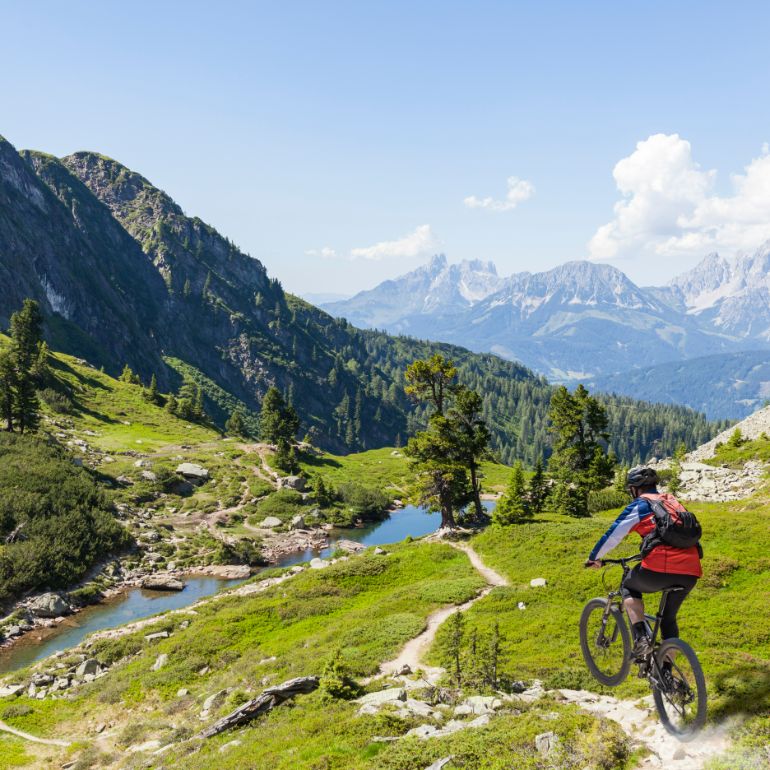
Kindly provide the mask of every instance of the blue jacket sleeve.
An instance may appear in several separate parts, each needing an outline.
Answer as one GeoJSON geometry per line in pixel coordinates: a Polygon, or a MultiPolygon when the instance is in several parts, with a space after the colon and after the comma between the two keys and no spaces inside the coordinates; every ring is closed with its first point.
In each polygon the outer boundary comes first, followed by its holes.
{"type": "Polygon", "coordinates": [[[636,499],[626,507],[596,544],[589,555],[589,560],[595,561],[600,559],[618,546],[629,533],[649,511],[649,506],[644,500],[636,499]]]}

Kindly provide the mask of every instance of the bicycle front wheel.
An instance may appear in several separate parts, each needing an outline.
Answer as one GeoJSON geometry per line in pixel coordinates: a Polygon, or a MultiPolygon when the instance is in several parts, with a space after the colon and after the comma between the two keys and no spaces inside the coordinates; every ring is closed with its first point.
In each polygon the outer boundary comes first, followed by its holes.
{"type": "Polygon", "coordinates": [[[580,641],[584,660],[591,673],[602,685],[615,687],[622,683],[629,673],[631,661],[630,657],[631,643],[629,631],[621,610],[616,606],[608,607],[608,601],[604,598],[596,598],[589,601],[583,610],[580,621],[580,641]]]}
{"type": "Polygon", "coordinates": [[[661,722],[667,731],[684,741],[692,740],[705,723],[707,710],[707,696],[705,678],[696,654],[689,644],[677,638],[673,638],[663,641],[656,653],[656,675],[653,684],[653,697],[661,722]]]}

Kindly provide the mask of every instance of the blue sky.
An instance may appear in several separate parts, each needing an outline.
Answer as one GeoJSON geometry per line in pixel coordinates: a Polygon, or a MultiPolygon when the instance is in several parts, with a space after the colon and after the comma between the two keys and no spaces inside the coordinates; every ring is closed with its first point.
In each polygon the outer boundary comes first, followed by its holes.
{"type": "Polygon", "coordinates": [[[661,283],[716,248],[727,254],[753,248],[770,235],[770,159],[763,145],[770,140],[767,40],[770,7],[761,2],[270,2],[10,2],[3,3],[3,44],[0,48],[0,132],[16,146],[64,154],[80,149],[100,150],[140,172],[267,265],[288,289],[299,292],[353,292],[416,266],[440,249],[453,261],[476,258],[495,260],[501,273],[545,269],[576,257],[609,260],[642,284],[661,283]],[[510,176],[516,205],[503,205],[510,176]]]}

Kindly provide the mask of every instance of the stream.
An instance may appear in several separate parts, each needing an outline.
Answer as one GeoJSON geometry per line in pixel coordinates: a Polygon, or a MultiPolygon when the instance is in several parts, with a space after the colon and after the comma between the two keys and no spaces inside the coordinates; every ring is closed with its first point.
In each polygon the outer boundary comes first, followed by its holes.
{"type": "MultiPolygon", "coordinates": [[[[157,614],[191,605],[200,599],[237,584],[243,581],[191,576],[185,578],[186,586],[182,592],[162,592],[133,588],[99,604],[88,607],[69,617],[63,623],[51,628],[39,628],[27,634],[9,648],[0,650],[0,674],[26,667],[36,661],[77,645],[90,633],[118,626],[157,614]]],[[[314,557],[327,558],[336,548],[336,542],[343,539],[356,541],[368,546],[382,545],[400,541],[408,536],[419,537],[432,533],[440,525],[440,515],[429,513],[415,506],[406,506],[383,520],[361,528],[333,530],[330,534],[328,547],[318,550],[310,549],[289,554],[272,566],[285,567],[308,561],[314,557]]],[[[494,508],[494,502],[484,501],[484,507],[490,511],[494,508]]]]}

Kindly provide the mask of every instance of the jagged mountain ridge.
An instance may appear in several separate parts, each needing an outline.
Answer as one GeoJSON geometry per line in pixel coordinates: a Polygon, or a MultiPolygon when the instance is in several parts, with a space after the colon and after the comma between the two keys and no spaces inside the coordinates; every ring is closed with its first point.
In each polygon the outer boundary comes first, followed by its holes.
{"type": "Polygon", "coordinates": [[[415,293],[412,277],[425,268],[326,308],[365,326],[373,325],[368,310],[373,300],[397,306],[394,295],[410,292],[409,307],[384,328],[463,345],[477,351],[489,351],[520,362],[558,381],[588,380],[646,366],[765,347],[770,343],[770,247],[764,247],[755,254],[728,261],[711,254],[701,264],[664,287],[639,287],[619,270],[609,265],[577,260],[544,272],[515,274],[503,280],[499,288],[461,308],[446,312],[428,309],[415,293]]]}
{"type": "Polygon", "coordinates": [[[428,264],[399,277],[381,284],[373,290],[362,292],[349,299],[335,302],[323,303],[322,307],[333,315],[344,315],[353,325],[386,329],[393,333],[412,333],[411,317],[430,316],[449,316],[466,310],[473,305],[501,288],[503,280],[499,278],[494,263],[477,260],[468,260],[455,264],[449,264],[444,254],[434,256],[428,264]]]}

